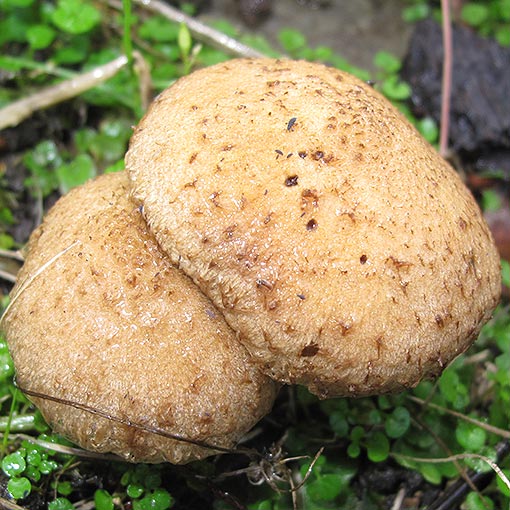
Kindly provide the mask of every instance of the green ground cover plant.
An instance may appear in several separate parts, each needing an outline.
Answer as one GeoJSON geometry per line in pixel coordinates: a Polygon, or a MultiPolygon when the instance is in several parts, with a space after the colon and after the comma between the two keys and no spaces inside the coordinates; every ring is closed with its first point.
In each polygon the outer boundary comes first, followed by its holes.
{"type": "MultiPolygon", "coordinates": [[[[350,509],[423,508],[434,503],[449,486],[459,485],[456,507],[464,510],[503,509],[510,506],[510,431],[510,316],[508,304],[501,304],[473,347],[450,366],[436,382],[423,382],[413,390],[397,395],[357,399],[333,399],[321,401],[303,389],[283,389],[272,414],[262,422],[246,445],[272,458],[273,475],[266,473],[266,483],[251,485],[246,475],[257,469],[248,456],[236,452],[181,467],[166,465],[134,465],[83,452],[49,429],[40,414],[14,385],[14,370],[5,341],[0,338],[0,429],[3,434],[1,449],[0,497],[16,508],[63,510],[94,508],[98,510],[192,508],[279,510],[295,507],[310,509],[350,509]]],[[[16,221],[15,211],[28,195],[44,211],[52,199],[96,175],[121,169],[129,135],[144,110],[143,76],[132,51],[138,51],[150,72],[150,86],[154,94],[193,69],[230,58],[227,53],[197,41],[187,26],[147,12],[125,0],[120,10],[101,2],[70,0],[39,2],[32,0],[0,0],[0,69],[9,77],[0,83],[0,107],[41,88],[72,77],[125,53],[131,63],[109,80],[72,100],[72,107],[83,115],[80,124],[72,127],[63,120],[60,135],[43,138],[19,155],[24,187],[22,192],[10,189],[0,167],[0,250],[11,250],[22,246],[8,231],[16,221]]],[[[271,56],[283,52],[292,57],[323,61],[371,81],[404,112],[431,144],[438,144],[438,126],[429,118],[415,119],[407,105],[412,90],[399,78],[400,60],[386,52],[374,55],[375,75],[355,67],[327,47],[311,48],[304,35],[288,27],[279,33],[280,48],[271,48],[266,40],[253,35],[243,36],[230,24],[218,22],[215,27],[271,56]]],[[[464,3],[463,20],[506,45],[504,24],[510,12],[507,0],[464,3]]],[[[407,2],[402,15],[413,21],[437,8],[423,1],[407,2]]],[[[487,191],[481,202],[486,209],[497,209],[501,204],[487,191]]],[[[510,286],[510,265],[502,262],[503,283],[510,286]]],[[[8,297],[3,294],[0,309],[7,307],[8,297]]],[[[61,115],[57,107],[50,115],[61,115]]],[[[181,6],[192,13],[190,5],[181,6]]]]}
{"type": "MultiPolygon", "coordinates": [[[[510,46],[510,2],[507,0],[479,0],[461,2],[461,7],[458,16],[459,20],[477,30],[483,36],[494,38],[503,46],[510,46]]],[[[432,2],[424,0],[406,0],[408,5],[403,11],[403,18],[407,21],[412,22],[420,20],[432,15],[438,18],[442,15],[439,6],[439,2],[432,2]]]]}

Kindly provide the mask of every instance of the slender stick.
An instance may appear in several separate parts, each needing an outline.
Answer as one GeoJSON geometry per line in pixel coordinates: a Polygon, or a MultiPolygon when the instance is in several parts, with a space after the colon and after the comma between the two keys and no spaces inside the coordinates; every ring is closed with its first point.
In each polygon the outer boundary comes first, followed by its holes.
{"type": "Polygon", "coordinates": [[[3,510],[27,510],[26,507],[22,507],[18,505],[12,501],[4,498],[0,498],[0,509],[3,510]]]}
{"type": "MultiPolygon", "coordinates": [[[[159,14],[173,21],[186,24],[192,34],[197,40],[221,50],[233,56],[254,58],[263,57],[264,54],[226,35],[219,31],[214,29],[177,9],[159,0],[134,0],[134,2],[146,9],[159,14]]],[[[116,5],[114,1],[109,0],[109,4],[113,6],[116,5]]]]}
{"type": "Polygon", "coordinates": [[[0,269],[0,279],[2,279],[11,283],[16,283],[16,276],[8,271],[7,271],[0,269]]]}
{"type": "Polygon", "coordinates": [[[480,460],[489,465],[498,476],[508,489],[510,489],[510,481],[508,478],[498,465],[493,460],[486,456],[474,453],[465,453],[457,454],[444,458],[435,458],[415,457],[397,453],[391,453],[392,456],[397,459],[407,460],[413,462],[436,464],[434,463],[447,463],[456,460],[462,460],[471,459],[480,460]]]}
{"type": "Polygon", "coordinates": [[[9,312],[12,307],[28,286],[31,285],[34,280],[50,266],[54,263],[63,255],[76,246],[76,245],[81,244],[81,241],[77,240],[63,250],[58,253],[36,270],[35,273],[27,277],[27,279],[22,282],[18,288],[16,294],[12,296],[10,301],[0,318],[0,326],[9,312]]]}
{"type": "Polygon", "coordinates": [[[468,416],[458,412],[438,405],[413,396],[408,396],[409,399],[417,403],[440,411],[451,415],[470,423],[475,425],[489,432],[500,436],[507,439],[510,439],[510,431],[505,430],[480,421],[468,416]]]}
{"type": "Polygon", "coordinates": [[[0,249],[0,257],[4,257],[10,259],[16,260],[22,262],[24,262],[24,258],[20,251],[16,251],[10,250],[0,249]]]}
{"type": "Polygon", "coordinates": [[[441,0],[442,18],[443,44],[443,59],[442,82],[441,114],[440,127],[440,144],[439,151],[442,157],[446,157],[448,152],[449,120],[450,114],[451,93],[453,49],[452,46],[452,32],[450,10],[450,0],[441,0]]]}
{"type": "Polygon", "coordinates": [[[27,118],[38,110],[43,109],[76,96],[96,86],[112,77],[122,68],[127,64],[128,60],[126,56],[123,55],[113,60],[90,71],[41,90],[26,98],[16,101],[1,109],[0,110],[0,130],[8,127],[15,126],[27,118]]]}

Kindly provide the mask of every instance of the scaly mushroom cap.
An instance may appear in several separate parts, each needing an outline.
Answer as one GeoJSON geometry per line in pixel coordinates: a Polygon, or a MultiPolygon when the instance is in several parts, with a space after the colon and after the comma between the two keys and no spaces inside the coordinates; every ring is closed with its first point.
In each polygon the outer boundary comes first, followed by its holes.
{"type": "Polygon", "coordinates": [[[135,198],[142,203],[150,227],[163,248],[215,303],[265,372],[283,382],[304,384],[320,396],[377,394],[413,386],[422,378],[436,375],[471,344],[498,301],[500,290],[499,259],[487,227],[474,200],[455,172],[386,99],[366,84],[344,72],[313,63],[266,59],[238,59],[204,69],[180,80],[158,97],[134,133],[126,161],[135,198]]]}
{"type": "MultiPolygon", "coordinates": [[[[128,199],[128,179],[124,173],[106,175],[70,192],[57,203],[31,237],[26,260],[12,294],[14,302],[3,323],[20,387],[95,408],[112,416],[217,446],[230,447],[271,409],[276,391],[275,384],[256,369],[220,314],[191,281],[170,264],[147,229],[138,207],[128,199]],[[41,266],[69,247],[32,280],[41,266]],[[27,287],[16,297],[17,292],[28,281],[27,287]]],[[[54,401],[36,398],[35,402],[53,428],[86,449],[115,453],[130,461],[183,463],[217,453],[212,450],[148,433],[54,401]]]]}

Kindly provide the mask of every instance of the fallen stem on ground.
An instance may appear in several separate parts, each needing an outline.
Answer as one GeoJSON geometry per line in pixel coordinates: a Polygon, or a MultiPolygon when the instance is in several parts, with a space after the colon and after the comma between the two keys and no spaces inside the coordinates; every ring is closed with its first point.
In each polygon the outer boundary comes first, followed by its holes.
{"type": "Polygon", "coordinates": [[[438,405],[431,402],[428,402],[420,398],[412,396],[408,396],[409,399],[421,405],[424,405],[437,410],[451,415],[470,423],[475,425],[487,431],[495,434],[507,439],[510,439],[510,431],[505,430],[491,425],[470,417],[464,414],[458,412],[438,405]]]}
{"type": "Polygon", "coordinates": [[[98,85],[112,77],[127,64],[128,60],[126,56],[123,55],[107,63],[82,74],[78,74],[72,78],[61,82],[43,89],[27,97],[12,103],[0,110],[0,130],[17,125],[37,111],[59,103],[76,96],[98,85]]]}
{"type": "MultiPolygon", "coordinates": [[[[159,14],[173,22],[186,24],[190,32],[195,39],[203,43],[207,44],[232,56],[241,57],[256,58],[265,56],[263,53],[219,31],[171,6],[159,0],[134,0],[134,3],[149,11],[159,14]]],[[[108,5],[117,9],[122,9],[122,3],[117,0],[106,0],[108,5]]]]}
{"type": "Polygon", "coordinates": [[[489,465],[502,481],[510,491],[510,481],[497,464],[493,460],[486,456],[474,453],[462,453],[453,455],[443,458],[435,458],[417,457],[396,453],[390,453],[394,458],[421,463],[430,463],[434,464],[439,463],[446,463],[458,460],[474,459],[482,461],[489,465]]]}

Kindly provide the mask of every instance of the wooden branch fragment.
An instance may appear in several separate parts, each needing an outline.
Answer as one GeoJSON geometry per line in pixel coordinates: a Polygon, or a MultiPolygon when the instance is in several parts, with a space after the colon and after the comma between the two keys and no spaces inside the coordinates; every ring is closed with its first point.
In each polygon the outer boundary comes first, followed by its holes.
{"type": "Polygon", "coordinates": [[[477,426],[489,432],[497,435],[506,439],[510,439],[510,431],[496,427],[466,415],[458,412],[438,405],[431,402],[428,402],[420,398],[409,395],[408,399],[417,403],[445,413],[453,416],[460,419],[477,426]]]}
{"type": "Polygon", "coordinates": [[[127,64],[128,60],[126,56],[123,55],[111,61],[92,70],[43,89],[27,97],[14,102],[0,110],[0,130],[17,125],[38,110],[43,109],[76,96],[98,85],[112,77],[127,64]]]}
{"type": "MultiPolygon", "coordinates": [[[[186,24],[192,35],[199,41],[203,43],[208,44],[232,56],[241,57],[257,58],[266,56],[263,53],[242,43],[235,39],[209,26],[173,7],[159,0],[135,0],[135,3],[150,11],[161,15],[174,22],[186,24]]],[[[114,3],[110,1],[109,4],[113,6],[114,3]]]]}
{"type": "Polygon", "coordinates": [[[0,509],[3,510],[28,510],[24,507],[22,507],[18,505],[13,501],[5,499],[6,498],[1,497],[0,500],[0,509]]]}
{"type": "Polygon", "coordinates": [[[11,283],[16,283],[16,276],[12,274],[11,273],[11,272],[0,269],[0,279],[7,281],[11,283]]]}
{"type": "Polygon", "coordinates": [[[24,257],[21,252],[22,251],[16,250],[17,251],[11,250],[0,249],[0,257],[15,260],[20,262],[24,262],[24,257]]]}

